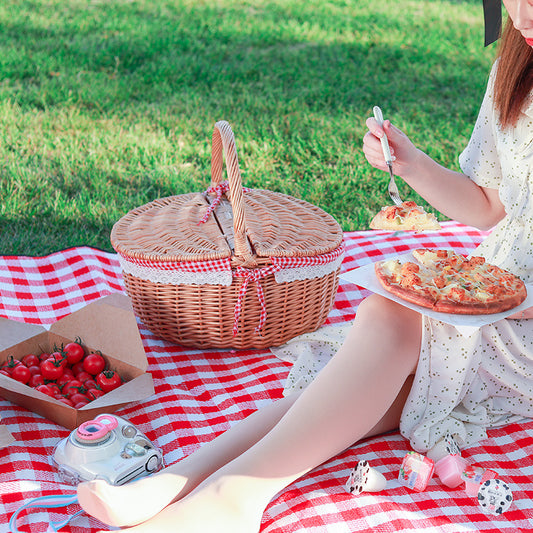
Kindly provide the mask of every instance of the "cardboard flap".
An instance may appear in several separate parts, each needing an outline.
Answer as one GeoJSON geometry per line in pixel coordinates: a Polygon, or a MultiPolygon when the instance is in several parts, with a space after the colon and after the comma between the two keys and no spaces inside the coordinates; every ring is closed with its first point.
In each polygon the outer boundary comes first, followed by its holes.
{"type": "Polygon", "coordinates": [[[113,405],[125,404],[136,401],[140,401],[152,396],[155,392],[152,376],[148,373],[145,373],[122,385],[118,388],[94,400],[85,406],[80,408],[80,411],[89,410],[96,408],[106,407],[113,405]]]}
{"type": "Polygon", "coordinates": [[[39,325],[20,322],[0,317],[0,351],[7,349],[36,335],[47,330],[39,325]]]}
{"type": "Polygon", "coordinates": [[[83,344],[92,348],[97,347],[102,353],[121,360],[128,364],[145,371],[147,367],[147,362],[143,345],[139,333],[137,324],[129,298],[125,294],[115,293],[100,299],[59,320],[50,327],[51,332],[73,340],[77,337],[81,338],[83,344]]]}

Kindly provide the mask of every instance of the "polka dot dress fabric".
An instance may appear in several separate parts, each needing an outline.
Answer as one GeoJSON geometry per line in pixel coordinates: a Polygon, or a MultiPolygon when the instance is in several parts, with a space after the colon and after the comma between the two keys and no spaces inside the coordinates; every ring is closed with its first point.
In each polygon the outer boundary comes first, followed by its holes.
{"type": "MultiPolygon", "coordinates": [[[[533,320],[504,320],[485,326],[470,336],[464,336],[451,326],[424,316],[421,353],[413,387],[402,414],[400,429],[417,451],[428,451],[446,432],[456,436],[461,446],[471,444],[486,437],[485,429],[533,416],[533,320]]],[[[493,84],[496,64],[490,75],[487,91],[470,142],[459,158],[462,171],[482,187],[497,188],[507,215],[473,254],[484,256],[488,261],[511,271],[527,282],[533,281],[533,101],[526,107],[515,128],[503,130],[499,127],[493,106],[493,84]]]]}
{"type": "Polygon", "coordinates": [[[462,171],[480,185],[489,188],[498,189],[500,198],[505,207],[507,216],[499,223],[491,234],[476,250],[476,255],[482,255],[497,265],[509,270],[529,282],[533,280],[533,199],[532,195],[533,181],[533,94],[516,127],[501,131],[493,107],[493,85],[496,65],[491,73],[486,94],[468,146],[461,155],[459,160],[462,171]]]}

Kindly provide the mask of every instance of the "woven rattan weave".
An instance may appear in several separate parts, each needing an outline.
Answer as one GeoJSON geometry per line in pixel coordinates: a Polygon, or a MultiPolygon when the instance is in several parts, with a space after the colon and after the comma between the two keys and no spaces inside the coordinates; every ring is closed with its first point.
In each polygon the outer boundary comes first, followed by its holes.
{"type": "Polygon", "coordinates": [[[300,334],[314,330],[323,324],[334,302],[343,247],[343,232],[335,219],[313,204],[280,193],[256,189],[243,189],[233,133],[228,123],[223,121],[215,123],[212,143],[211,186],[206,193],[194,193],[162,198],[130,211],[113,226],[111,241],[121,260],[126,288],[138,317],[156,335],[175,343],[201,348],[232,348],[241,349],[262,348],[279,345],[300,334]],[[226,159],[227,182],[222,180],[224,154],[226,159]]]}

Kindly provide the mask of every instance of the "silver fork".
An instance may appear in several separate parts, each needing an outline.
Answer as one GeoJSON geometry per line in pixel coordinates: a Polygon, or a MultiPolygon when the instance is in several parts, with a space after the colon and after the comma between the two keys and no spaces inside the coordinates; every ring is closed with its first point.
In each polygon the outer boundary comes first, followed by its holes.
{"type": "MultiPolygon", "coordinates": [[[[381,141],[382,149],[386,164],[387,164],[390,176],[390,181],[388,187],[389,196],[396,205],[402,205],[402,200],[395,182],[392,167],[392,158],[388,141],[386,134],[382,134],[381,141]]],[[[373,110],[374,116],[379,125],[383,126],[383,115],[381,110],[378,106],[374,106],[373,110]]]]}

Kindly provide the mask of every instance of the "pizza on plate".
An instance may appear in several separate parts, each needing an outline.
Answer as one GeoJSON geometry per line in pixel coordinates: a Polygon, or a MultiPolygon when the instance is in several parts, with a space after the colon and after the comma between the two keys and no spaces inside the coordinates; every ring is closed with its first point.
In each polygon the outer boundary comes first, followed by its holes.
{"type": "Polygon", "coordinates": [[[370,229],[401,231],[414,231],[418,232],[426,230],[440,230],[441,226],[434,215],[425,211],[424,208],[418,205],[413,201],[406,201],[399,205],[395,205],[383,207],[373,218],[370,223],[370,229]]]}
{"type": "Polygon", "coordinates": [[[376,263],[375,272],[380,283],[388,291],[404,300],[438,312],[468,315],[499,313],[516,307],[526,298],[527,292],[523,281],[508,271],[486,262],[483,257],[473,257],[467,258],[451,250],[429,249],[422,248],[413,251],[414,261],[401,262],[397,259],[384,260],[376,263]]]}

